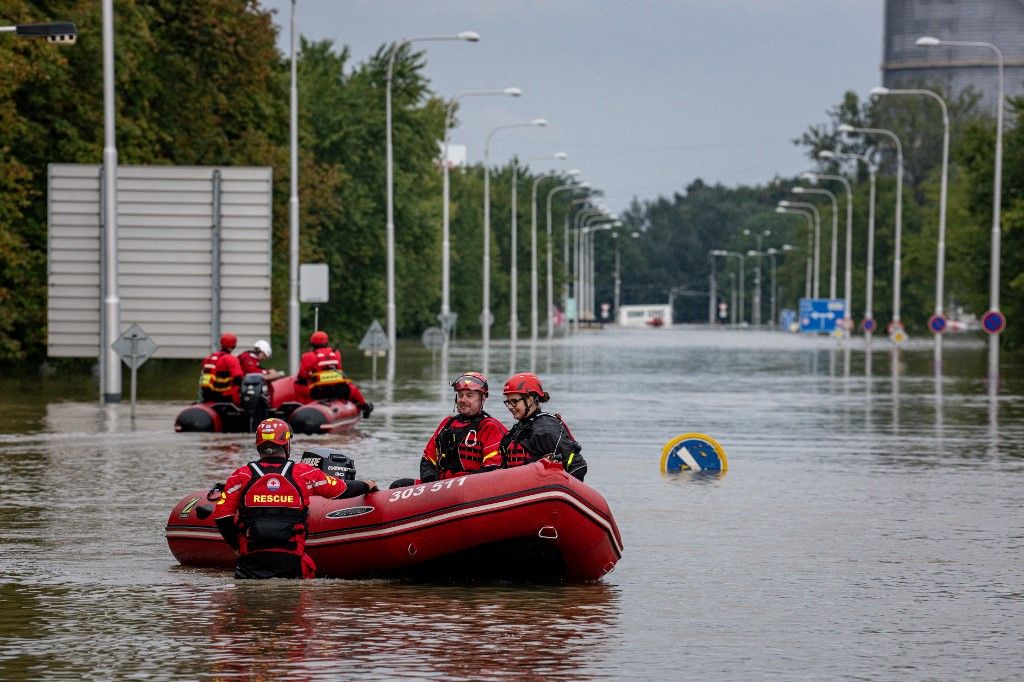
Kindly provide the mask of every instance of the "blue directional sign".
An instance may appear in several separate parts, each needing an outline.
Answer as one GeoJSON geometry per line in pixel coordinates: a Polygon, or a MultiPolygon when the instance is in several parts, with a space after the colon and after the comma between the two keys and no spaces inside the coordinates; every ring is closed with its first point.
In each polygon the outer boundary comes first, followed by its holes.
{"type": "Polygon", "coordinates": [[[801,298],[799,304],[799,313],[800,331],[807,333],[834,333],[837,329],[841,329],[840,323],[845,316],[845,299],[801,298]]]}

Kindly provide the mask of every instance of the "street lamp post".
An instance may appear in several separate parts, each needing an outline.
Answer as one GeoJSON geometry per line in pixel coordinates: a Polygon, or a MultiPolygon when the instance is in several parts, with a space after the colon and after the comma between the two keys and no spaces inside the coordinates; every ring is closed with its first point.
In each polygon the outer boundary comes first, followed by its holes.
{"type": "Polygon", "coordinates": [[[875,324],[873,316],[874,249],[875,225],[876,183],[877,167],[867,156],[854,153],[831,152],[826,155],[826,149],[819,153],[819,157],[839,160],[852,159],[862,162],[866,165],[869,172],[869,204],[868,227],[867,256],[865,292],[865,317],[862,325],[867,339],[870,340],[875,324]]]}
{"type": "Polygon", "coordinates": [[[442,301],[439,321],[445,332],[445,342],[446,344],[452,327],[450,303],[450,180],[449,157],[450,134],[456,105],[463,98],[473,96],[521,96],[522,92],[518,87],[510,87],[499,90],[479,90],[463,92],[452,98],[447,107],[443,133],[443,148],[441,161],[443,178],[442,224],[442,301]]]}
{"type": "Polygon", "coordinates": [[[843,123],[836,129],[840,132],[846,133],[877,134],[884,135],[893,141],[897,156],[894,250],[893,293],[892,332],[902,327],[901,316],[901,278],[902,258],[901,253],[902,231],[902,208],[903,156],[901,143],[897,135],[891,130],[876,128],[858,128],[843,123]]]}
{"type": "Polygon", "coordinates": [[[770,297],[771,326],[774,327],[777,322],[777,271],[776,256],[781,253],[793,250],[793,246],[788,244],[783,244],[780,249],[770,248],[766,250],[766,254],[769,256],[770,266],[771,288],[770,297]]]}
{"type": "MultiPolygon", "coordinates": [[[[290,20],[290,102],[289,106],[290,148],[289,244],[289,304],[288,327],[288,362],[290,374],[295,375],[299,372],[300,318],[299,291],[299,263],[300,259],[298,173],[298,112],[296,34],[296,0],[292,0],[290,20]]],[[[214,338],[219,337],[220,329],[212,329],[214,338]]]]}
{"type": "MultiPolygon", "coordinates": [[[[851,185],[847,178],[840,175],[835,175],[812,173],[805,173],[801,176],[813,183],[819,180],[829,180],[840,182],[844,186],[846,198],[846,247],[844,265],[844,284],[843,297],[845,301],[845,311],[844,326],[848,334],[853,331],[852,307],[852,215],[853,205],[851,185]]],[[[819,158],[829,158],[825,154],[832,154],[827,149],[819,152],[819,158]]]]}
{"type": "Polygon", "coordinates": [[[774,210],[778,213],[797,215],[802,217],[807,221],[808,233],[808,242],[805,273],[805,283],[804,298],[812,298],[812,287],[811,283],[812,275],[812,236],[814,229],[813,215],[810,212],[794,208],[789,208],[780,205],[774,210]]]}
{"type": "MultiPolygon", "coordinates": [[[[942,168],[940,187],[940,197],[936,273],[936,291],[935,316],[942,316],[943,308],[944,285],[945,249],[947,192],[948,182],[948,165],[950,126],[947,106],[943,98],[933,91],[924,89],[900,89],[896,90],[883,87],[876,87],[871,90],[871,95],[875,96],[898,95],[916,95],[930,97],[940,105],[943,121],[943,135],[942,168]]],[[[936,360],[941,362],[942,333],[935,333],[935,342],[936,360]]]]}
{"type": "Polygon", "coordinates": [[[603,209],[591,206],[587,206],[575,214],[573,221],[573,261],[572,284],[572,292],[576,310],[573,322],[574,329],[578,332],[581,315],[585,305],[582,296],[583,276],[582,272],[584,237],[583,221],[592,216],[603,215],[603,209]]]}
{"type": "Polygon", "coordinates": [[[501,125],[494,128],[487,135],[484,151],[484,219],[483,252],[483,276],[481,324],[485,361],[487,357],[487,351],[490,340],[490,327],[493,322],[493,316],[490,309],[490,201],[489,156],[490,143],[495,133],[509,129],[547,125],[547,121],[541,117],[528,121],[501,125]]]}
{"type": "Polygon", "coordinates": [[[815,204],[806,202],[795,202],[783,200],[778,202],[778,206],[782,208],[797,208],[810,210],[813,216],[814,233],[813,246],[813,265],[812,298],[819,298],[820,266],[820,227],[821,223],[819,210],[815,204]]]}
{"type": "MultiPolygon", "coordinates": [[[[553,175],[556,171],[552,170],[547,173],[539,175],[532,184],[531,199],[531,275],[530,279],[531,297],[530,320],[531,342],[536,342],[538,335],[538,284],[537,261],[537,191],[539,182],[546,177],[553,175]]],[[[526,159],[523,163],[545,160],[564,160],[569,156],[564,152],[558,152],[551,155],[526,159]]],[[[513,183],[515,183],[515,166],[513,172],[513,183]]]]}
{"type": "Polygon", "coordinates": [[[832,225],[830,251],[829,296],[832,299],[836,298],[837,288],[837,278],[838,210],[838,203],[836,195],[831,191],[821,188],[810,188],[798,186],[791,189],[794,194],[815,194],[828,196],[831,204],[832,212],[832,225]]]}
{"type": "Polygon", "coordinates": [[[481,38],[476,32],[467,31],[456,35],[442,36],[421,36],[402,39],[390,51],[386,75],[386,240],[387,332],[389,344],[387,378],[393,381],[395,372],[396,342],[395,265],[395,248],[394,225],[392,111],[392,87],[394,66],[397,55],[402,48],[414,42],[443,41],[458,41],[477,42],[481,38]]]}
{"type": "MultiPolygon", "coordinates": [[[[996,54],[997,78],[998,86],[996,108],[996,133],[993,190],[993,209],[991,235],[990,297],[990,312],[999,312],[999,290],[1001,259],[1001,197],[1002,151],[1004,100],[1004,59],[1001,50],[994,44],[981,41],[958,41],[942,40],[932,37],[921,37],[915,42],[919,46],[935,46],[944,45],[960,47],[980,47],[992,50],[996,54]]],[[[989,339],[989,377],[998,376],[999,356],[999,344],[998,333],[992,333],[989,339]]]]}
{"type": "MultiPolygon", "coordinates": [[[[744,322],[744,270],[745,272],[744,255],[741,253],[719,249],[712,251],[712,255],[734,257],[738,258],[739,266],[739,298],[738,323],[741,324],[744,322]]],[[[735,299],[733,303],[735,307],[735,299]]]]}
{"type": "MultiPolygon", "coordinates": [[[[553,313],[554,309],[553,294],[553,260],[552,237],[552,200],[554,195],[559,192],[582,187],[582,185],[564,184],[551,189],[547,195],[546,209],[547,260],[546,282],[547,286],[547,338],[552,339],[554,331],[554,322],[553,313]]],[[[581,171],[577,169],[568,170],[567,176],[574,177],[580,175],[581,171]]],[[[567,229],[566,231],[566,244],[563,249],[563,256],[567,258],[567,229]]]]}
{"type": "MultiPolygon", "coordinates": [[[[757,260],[755,274],[755,295],[752,304],[752,323],[755,327],[759,327],[761,323],[761,294],[760,259],[757,260]]],[[[770,230],[764,230],[758,233],[755,233],[748,229],[744,229],[743,234],[748,236],[752,235],[756,238],[757,247],[756,251],[760,254],[762,247],[762,239],[766,236],[770,236],[770,230]]],[[[748,252],[748,256],[753,255],[748,252]]]]}

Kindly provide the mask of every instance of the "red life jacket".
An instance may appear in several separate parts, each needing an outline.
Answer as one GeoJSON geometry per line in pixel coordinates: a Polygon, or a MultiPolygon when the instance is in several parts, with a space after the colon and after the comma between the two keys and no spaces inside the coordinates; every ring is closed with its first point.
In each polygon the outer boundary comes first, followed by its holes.
{"type": "Polygon", "coordinates": [[[297,536],[304,538],[307,531],[306,521],[308,505],[302,490],[295,480],[292,470],[293,462],[287,461],[280,471],[265,471],[255,462],[248,463],[253,475],[242,494],[239,515],[247,542],[246,551],[256,551],[268,549],[296,550],[298,546],[297,536]]]}
{"type": "Polygon", "coordinates": [[[221,357],[229,352],[222,349],[209,354],[202,362],[201,367],[201,373],[199,381],[200,390],[212,390],[214,381],[217,362],[221,357]]]}
{"type": "Polygon", "coordinates": [[[491,416],[484,411],[458,426],[453,426],[454,422],[464,419],[459,415],[450,416],[435,438],[436,464],[439,478],[447,479],[459,472],[469,472],[481,470],[483,461],[483,445],[477,435],[481,422],[491,416]]]}

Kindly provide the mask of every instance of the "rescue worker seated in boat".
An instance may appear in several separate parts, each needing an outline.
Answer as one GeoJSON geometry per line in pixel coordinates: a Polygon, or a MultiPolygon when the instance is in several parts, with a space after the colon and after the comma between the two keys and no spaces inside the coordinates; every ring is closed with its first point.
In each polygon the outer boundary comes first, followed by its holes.
{"type": "Polygon", "coordinates": [[[220,349],[207,356],[202,363],[201,374],[199,383],[201,398],[204,402],[231,402],[236,405],[240,405],[240,389],[243,373],[239,360],[232,353],[237,344],[237,337],[231,333],[224,333],[220,339],[220,349]]]}
{"type": "Polygon", "coordinates": [[[269,382],[282,376],[282,372],[275,369],[264,369],[261,365],[262,361],[269,359],[272,354],[272,349],[268,341],[261,339],[255,342],[252,348],[239,354],[238,358],[242,369],[243,375],[253,373],[258,373],[263,374],[265,379],[269,382]]]}
{"type": "Polygon", "coordinates": [[[581,445],[573,436],[568,426],[560,415],[541,411],[540,406],[550,399],[550,395],[544,391],[539,378],[533,373],[520,373],[509,378],[504,387],[504,403],[517,422],[502,439],[499,446],[500,466],[504,468],[531,463],[543,458],[547,458],[560,463],[569,474],[583,482],[588,465],[581,455],[581,445]]]}
{"type": "Polygon", "coordinates": [[[374,406],[365,399],[358,386],[342,372],[342,359],[339,351],[330,347],[327,332],[315,331],[308,340],[313,349],[303,354],[300,360],[300,367],[296,380],[296,393],[305,400],[346,399],[356,404],[362,412],[364,418],[370,417],[374,406]]]}
{"type": "Polygon", "coordinates": [[[506,427],[484,410],[484,403],[488,395],[488,382],[485,376],[477,372],[467,372],[451,383],[455,393],[455,404],[456,414],[443,419],[426,445],[420,465],[420,480],[425,483],[499,468],[498,447],[502,437],[507,433],[506,427]]]}
{"type": "Polygon", "coordinates": [[[277,578],[315,578],[315,562],[304,552],[308,529],[307,520],[310,497],[317,496],[333,499],[354,497],[378,490],[375,480],[345,481],[326,474],[320,469],[304,463],[290,461],[291,428],[282,419],[270,418],[260,423],[256,431],[256,448],[261,458],[235,470],[227,480],[214,511],[214,520],[223,538],[238,553],[234,577],[242,579],[277,578]]]}

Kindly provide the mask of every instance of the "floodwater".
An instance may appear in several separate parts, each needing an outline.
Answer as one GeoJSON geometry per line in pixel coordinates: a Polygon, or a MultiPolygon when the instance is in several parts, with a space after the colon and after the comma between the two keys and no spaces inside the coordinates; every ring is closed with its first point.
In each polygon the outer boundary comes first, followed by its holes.
{"type": "MultiPolygon", "coordinates": [[[[0,377],[5,418],[0,456],[0,678],[437,679],[1019,679],[1024,671],[1024,370],[1005,357],[1001,386],[984,382],[985,350],[979,342],[946,342],[943,365],[935,371],[928,339],[893,354],[887,340],[849,342],[749,331],[675,328],[581,332],[571,339],[516,348],[515,370],[535,368],[584,447],[591,484],[606,495],[627,548],[615,571],[598,584],[555,586],[483,584],[421,585],[382,581],[277,581],[237,584],[228,573],[179,567],[165,546],[164,527],[170,509],[185,493],[208,486],[251,457],[250,437],[173,433],[173,417],[194,391],[194,367],[169,363],[143,367],[134,422],[128,405],[101,406],[90,378],[0,377]],[[692,430],[719,440],[731,465],[725,475],[660,473],[663,443],[692,430]]],[[[445,380],[481,365],[480,347],[459,342],[446,362],[413,345],[402,348],[395,385],[371,381],[368,361],[352,356],[346,366],[378,408],[354,433],[299,440],[339,446],[355,456],[360,475],[384,481],[415,475],[424,441],[453,404],[445,380]]],[[[508,425],[512,421],[496,396],[511,366],[509,346],[497,344],[490,350],[491,410],[508,425]]]]}

